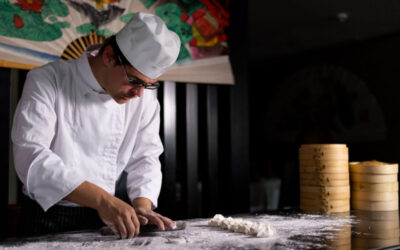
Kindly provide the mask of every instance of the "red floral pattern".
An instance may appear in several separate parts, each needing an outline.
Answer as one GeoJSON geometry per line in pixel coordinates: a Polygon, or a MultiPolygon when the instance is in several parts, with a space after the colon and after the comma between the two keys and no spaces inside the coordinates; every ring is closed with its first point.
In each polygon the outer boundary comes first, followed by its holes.
{"type": "Polygon", "coordinates": [[[37,13],[41,13],[42,6],[44,5],[44,0],[17,0],[17,2],[13,4],[19,6],[23,10],[33,11],[37,13]]]}
{"type": "Polygon", "coordinates": [[[22,28],[24,25],[24,23],[21,17],[17,14],[15,14],[13,18],[13,22],[16,28],[22,28]]]}

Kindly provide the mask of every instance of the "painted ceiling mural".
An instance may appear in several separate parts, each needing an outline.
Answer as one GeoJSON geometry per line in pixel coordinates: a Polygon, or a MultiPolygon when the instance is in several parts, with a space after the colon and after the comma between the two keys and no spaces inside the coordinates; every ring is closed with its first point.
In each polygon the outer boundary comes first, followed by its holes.
{"type": "Polygon", "coordinates": [[[101,42],[107,37],[117,32],[139,11],[155,14],[161,18],[169,28],[177,33],[181,40],[182,44],[176,65],[164,74],[161,80],[192,82],[203,82],[233,84],[233,78],[228,55],[229,51],[225,32],[225,28],[229,26],[229,14],[227,10],[230,0],[86,0],[2,0],[0,4],[0,66],[27,69],[33,68],[55,60],[78,58],[88,46],[101,42]]]}

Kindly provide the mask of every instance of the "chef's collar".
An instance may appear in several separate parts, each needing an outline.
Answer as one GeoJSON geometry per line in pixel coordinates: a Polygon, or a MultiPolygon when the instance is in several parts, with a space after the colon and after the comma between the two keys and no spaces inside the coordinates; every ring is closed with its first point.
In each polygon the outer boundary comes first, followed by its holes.
{"type": "Polygon", "coordinates": [[[89,48],[78,60],[78,70],[88,87],[90,92],[95,92],[101,94],[107,94],[107,93],[101,86],[96,79],[93,73],[88,60],[88,54],[91,54],[96,53],[97,55],[98,50],[89,50],[92,48],[89,48]]]}

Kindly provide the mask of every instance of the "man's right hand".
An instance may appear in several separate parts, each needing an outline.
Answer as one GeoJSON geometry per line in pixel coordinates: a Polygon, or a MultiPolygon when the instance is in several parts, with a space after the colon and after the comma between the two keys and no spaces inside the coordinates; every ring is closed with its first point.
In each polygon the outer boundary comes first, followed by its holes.
{"type": "Polygon", "coordinates": [[[131,238],[139,235],[140,231],[140,224],[137,216],[135,211],[133,207],[121,200],[115,197],[110,195],[108,199],[103,200],[99,207],[97,209],[100,217],[106,225],[112,229],[115,234],[120,235],[121,238],[131,238]]]}
{"type": "Polygon", "coordinates": [[[110,227],[114,232],[122,238],[131,238],[137,236],[140,231],[140,223],[133,207],[121,200],[113,196],[100,187],[92,183],[85,181],[69,194],[64,199],[86,207],[90,207],[98,211],[100,217],[106,225],[110,227]]]}

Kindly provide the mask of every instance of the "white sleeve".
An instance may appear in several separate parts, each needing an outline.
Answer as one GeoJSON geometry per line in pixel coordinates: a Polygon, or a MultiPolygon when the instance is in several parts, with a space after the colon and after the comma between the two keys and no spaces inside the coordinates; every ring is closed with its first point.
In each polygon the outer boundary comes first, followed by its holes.
{"type": "Polygon", "coordinates": [[[57,93],[57,89],[52,81],[47,79],[44,70],[37,72],[30,72],[27,77],[22,96],[17,107],[14,118],[11,137],[13,142],[14,161],[17,174],[24,185],[24,189],[28,196],[38,202],[45,211],[58,202],[71,192],[84,181],[81,177],[76,174],[71,167],[65,166],[63,160],[51,150],[51,144],[56,132],[57,120],[57,116],[55,110],[55,102],[57,93]]]}
{"type": "Polygon", "coordinates": [[[153,209],[157,207],[157,200],[160,192],[162,179],[161,166],[159,159],[160,154],[163,152],[163,148],[159,134],[160,118],[160,106],[156,97],[156,91],[151,91],[151,98],[150,102],[146,104],[140,121],[141,124],[138,133],[132,155],[125,169],[127,173],[127,192],[131,202],[136,198],[141,197],[147,198],[151,200],[153,209]]]}

